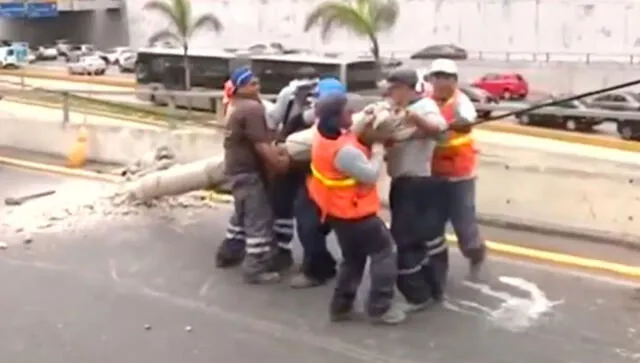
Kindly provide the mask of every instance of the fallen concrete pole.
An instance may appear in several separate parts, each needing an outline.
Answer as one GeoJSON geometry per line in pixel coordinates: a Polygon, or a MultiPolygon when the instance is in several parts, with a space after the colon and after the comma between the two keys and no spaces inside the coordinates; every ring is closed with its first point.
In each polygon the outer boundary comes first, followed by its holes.
{"type": "Polygon", "coordinates": [[[183,194],[192,191],[212,187],[218,189],[226,183],[226,179],[224,175],[224,160],[220,157],[214,157],[189,163],[177,165],[167,169],[153,172],[129,183],[127,188],[130,198],[142,201],[147,201],[161,197],[183,194]]]}

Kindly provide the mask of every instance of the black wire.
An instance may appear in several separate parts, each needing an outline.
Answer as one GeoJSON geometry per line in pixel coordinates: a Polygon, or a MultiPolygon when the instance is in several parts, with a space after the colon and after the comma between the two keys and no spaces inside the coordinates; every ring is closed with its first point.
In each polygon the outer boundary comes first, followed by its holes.
{"type": "Polygon", "coordinates": [[[553,106],[567,102],[585,98],[600,94],[614,91],[620,89],[640,84],[640,79],[631,81],[608,87],[587,92],[560,99],[556,99],[548,102],[538,104],[519,110],[509,112],[489,117],[478,121],[473,124],[473,126],[514,116],[518,116],[524,114],[547,107],[553,106]]]}

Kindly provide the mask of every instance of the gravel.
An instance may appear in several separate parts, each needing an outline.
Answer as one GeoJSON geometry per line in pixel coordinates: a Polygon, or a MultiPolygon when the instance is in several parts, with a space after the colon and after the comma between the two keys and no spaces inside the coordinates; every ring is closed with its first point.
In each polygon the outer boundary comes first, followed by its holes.
{"type": "Polygon", "coordinates": [[[217,204],[208,198],[208,193],[203,191],[197,191],[177,196],[159,198],[146,203],[133,200],[124,192],[126,183],[118,184],[101,184],[85,181],[72,181],[58,187],[53,195],[30,201],[20,206],[0,208],[0,231],[14,235],[20,235],[22,243],[31,243],[30,233],[41,231],[49,231],[53,232],[74,230],[96,226],[110,220],[125,220],[136,216],[155,219],[169,220],[179,225],[188,224],[195,217],[197,212],[205,209],[216,208],[217,204]]]}

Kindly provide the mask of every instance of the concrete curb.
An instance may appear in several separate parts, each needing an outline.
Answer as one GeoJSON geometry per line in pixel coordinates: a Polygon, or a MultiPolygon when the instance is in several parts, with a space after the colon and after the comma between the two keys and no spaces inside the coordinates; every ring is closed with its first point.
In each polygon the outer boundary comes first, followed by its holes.
{"type": "MultiPolygon", "coordinates": [[[[552,139],[567,142],[609,148],[626,151],[640,152],[640,142],[635,142],[618,139],[550,129],[546,129],[541,127],[523,126],[498,122],[493,122],[479,126],[484,130],[552,139]]],[[[6,75],[20,77],[48,79],[69,82],[86,83],[120,87],[135,88],[136,84],[134,80],[118,79],[107,76],[101,76],[101,78],[66,75],[54,72],[30,70],[0,70],[0,75],[6,75]]]]}
{"type": "Polygon", "coordinates": [[[493,122],[477,126],[481,129],[490,131],[515,134],[550,139],[567,142],[600,147],[635,152],[640,152],[640,142],[629,141],[607,137],[592,135],[588,135],[577,133],[550,129],[546,129],[541,127],[529,126],[523,126],[501,122],[493,122]]]}
{"type": "MultiPolygon", "coordinates": [[[[640,280],[640,267],[629,266],[612,262],[586,258],[560,253],[529,248],[507,243],[494,241],[487,241],[487,246],[492,253],[505,257],[523,259],[541,263],[583,270],[635,280],[640,280]]],[[[3,164],[36,171],[106,182],[116,182],[120,179],[111,175],[94,172],[26,161],[12,158],[0,157],[0,164],[3,164]]],[[[234,199],[229,195],[221,194],[214,192],[210,192],[210,200],[224,203],[231,203],[234,199]]],[[[447,242],[452,245],[456,244],[455,236],[447,235],[447,242]]],[[[538,228],[528,230],[541,233],[548,233],[549,229],[538,228]]],[[[521,226],[516,224],[501,224],[510,228],[521,226]]],[[[482,223],[489,224],[485,218],[481,218],[482,223]]],[[[494,220],[494,226],[498,221],[494,220]]]]}

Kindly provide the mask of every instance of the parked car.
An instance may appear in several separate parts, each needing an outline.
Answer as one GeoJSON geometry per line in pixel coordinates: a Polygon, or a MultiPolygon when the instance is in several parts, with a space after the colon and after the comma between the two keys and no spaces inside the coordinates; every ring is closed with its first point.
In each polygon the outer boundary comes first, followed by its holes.
{"type": "Polygon", "coordinates": [[[71,46],[70,42],[66,39],[57,39],[59,40],[55,40],[54,45],[57,51],[59,56],[66,56],[71,46]]]}
{"type": "Polygon", "coordinates": [[[528,96],[529,90],[528,83],[523,76],[517,73],[491,73],[485,75],[472,83],[473,86],[480,88],[501,99],[508,100],[515,100],[524,99],[528,96]]]}
{"type": "MultiPolygon", "coordinates": [[[[460,85],[459,90],[467,96],[473,103],[477,105],[498,104],[500,100],[496,97],[483,89],[468,85],[460,85]]],[[[491,111],[485,111],[479,110],[478,113],[479,117],[483,118],[487,118],[491,116],[491,111]]]]}
{"type": "Polygon", "coordinates": [[[98,56],[86,56],[80,57],[78,61],[70,62],[67,66],[69,74],[94,75],[101,75],[105,74],[107,66],[103,60],[98,56]]]}
{"type": "MultiPolygon", "coordinates": [[[[590,131],[596,126],[603,123],[605,120],[604,118],[588,117],[577,115],[560,115],[553,109],[558,108],[569,110],[582,110],[595,109],[583,100],[574,100],[561,103],[547,108],[543,108],[530,113],[523,114],[516,117],[519,124],[524,125],[534,125],[561,128],[571,131],[581,131],[585,132],[590,131]]],[[[552,96],[543,99],[535,103],[545,103],[569,97],[572,95],[565,93],[564,95],[552,96]]]]}
{"type": "Polygon", "coordinates": [[[121,61],[120,59],[118,65],[120,73],[134,72],[135,70],[135,65],[137,58],[137,54],[133,53],[127,53],[129,54],[123,54],[121,57],[121,61]]]}
{"type": "Polygon", "coordinates": [[[108,49],[104,51],[100,51],[98,52],[101,58],[108,64],[118,65],[120,61],[121,55],[132,52],[132,49],[128,47],[116,47],[114,48],[108,49]]]}
{"type": "Polygon", "coordinates": [[[468,58],[468,54],[466,50],[460,47],[453,44],[438,44],[428,46],[416,52],[410,56],[410,59],[415,59],[428,60],[440,58],[445,58],[455,60],[463,60],[468,58]]]}
{"type": "Polygon", "coordinates": [[[55,45],[42,45],[37,48],[36,56],[38,60],[54,60],[58,58],[58,51],[55,45]]]}
{"type": "Polygon", "coordinates": [[[67,62],[76,62],[82,57],[96,54],[96,49],[94,45],[88,44],[83,44],[77,45],[70,46],[65,56],[64,57],[67,62]]]}
{"type": "MultiPolygon", "coordinates": [[[[589,103],[594,107],[600,108],[613,111],[640,111],[640,94],[632,92],[617,91],[594,97],[589,103]]],[[[617,125],[617,130],[621,137],[626,140],[640,140],[640,120],[627,120],[616,118],[610,118],[605,121],[615,122],[617,125]]]]}

